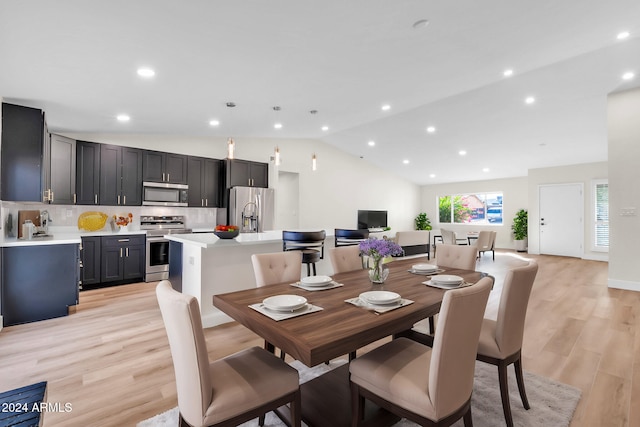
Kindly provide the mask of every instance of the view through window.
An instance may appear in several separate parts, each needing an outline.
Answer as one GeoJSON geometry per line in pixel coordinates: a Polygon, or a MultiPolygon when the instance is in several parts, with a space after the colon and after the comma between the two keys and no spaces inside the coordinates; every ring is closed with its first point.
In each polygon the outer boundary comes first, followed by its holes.
{"type": "Polygon", "coordinates": [[[476,224],[492,224],[501,225],[503,222],[503,192],[493,192],[491,193],[464,194],[441,196],[439,198],[439,223],[476,224]]]}

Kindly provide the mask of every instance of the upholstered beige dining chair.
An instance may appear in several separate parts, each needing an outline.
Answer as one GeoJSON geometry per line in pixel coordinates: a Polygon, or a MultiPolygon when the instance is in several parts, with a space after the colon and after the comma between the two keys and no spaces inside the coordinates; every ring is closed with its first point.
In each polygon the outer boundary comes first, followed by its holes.
{"type": "Polygon", "coordinates": [[[456,236],[454,231],[443,229],[441,229],[441,236],[443,244],[448,245],[455,245],[457,244],[456,240],[456,236]]]}
{"type": "Polygon", "coordinates": [[[474,379],[475,360],[482,319],[493,281],[487,276],[472,286],[446,291],[441,308],[441,321],[432,348],[406,338],[397,338],[355,359],[350,365],[350,378],[352,402],[352,426],[360,425],[364,412],[365,398],[393,413],[424,426],[448,426],[463,417],[465,426],[472,426],[471,407],[470,403],[474,379]]]}
{"type": "Polygon", "coordinates": [[[156,293],[169,342],[174,367],[181,426],[234,426],[258,417],[260,426],[264,424],[264,414],[290,402],[293,425],[299,427],[301,423],[300,414],[301,402],[298,371],[263,349],[253,347],[209,363],[197,298],[173,290],[169,281],[165,280],[156,285],[156,293]]]}
{"type": "Polygon", "coordinates": [[[363,269],[363,259],[360,255],[360,251],[358,246],[339,246],[341,247],[329,248],[329,256],[334,272],[335,273],[339,273],[363,269]]]}
{"type": "Polygon", "coordinates": [[[509,393],[507,379],[507,366],[513,363],[520,395],[525,410],[530,408],[526,394],[522,371],[521,356],[521,351],[526,313],[530,294],[538,269],[537,263],[531,259],[528,265],[510,270],[507,274],[502,288],[497,320],[485,318],[482,322],[482,327],[478,347],[477,360],[498,366],[499,381],[504,415],[508,427],[513,427],[513,423],[509,400],[509,393]]]}
{"type": "Polygon", "coordinates": [[[477,248],[474,246],[468,246],[445,244],[438,247],[436,259],[436,263],[438,267],[445,268],[469,270],[475,270],[476,266],[477,248]]]}
{"type": "Polygon", "coordinates": [[[302,252],[298,251],[288,251],[286,252],[281,252],[257,254],[253,254],[251,257],[256,283],[258,287],[287,282],[296,282],[301,280],[301,274],[302,252]]]}
{"type": "Polygon", "coordinates": [[[477,238],[475,246],[476,246],[478,253],[478,257],[486,252],[491,251],[492,253],[493,260],[495,260],[495,252],[494,248],[496,236],[497,233],[494,231],[480,231],[477,238]]]}

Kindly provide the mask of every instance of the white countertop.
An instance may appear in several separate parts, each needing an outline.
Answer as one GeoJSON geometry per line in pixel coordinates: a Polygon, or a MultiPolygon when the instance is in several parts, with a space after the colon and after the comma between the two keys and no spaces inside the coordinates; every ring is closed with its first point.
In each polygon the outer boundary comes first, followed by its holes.
{"type": "Polygon", "coordinates": [[[282,230],[275,230],[258,233],[240,233],[235,239],[220,239],[212,233],[178,234],[166,235],[166,239],[186,244],[197,246],[204,248],[225,247],[240,245],[253,245],[265,243],[269,243],[282,240],[282,230]]]}
{"type": "Polygon", "coordinates": [[[74,227],[51,227],[49,231],[50,237],[34,238],[30,240],[24,239],[18,239],[15,237],[0,237],[0,247],[10,247],[27,246],[48,245],[75,244],[80,244],[82,237],[109,236],[139,234],[146,234],[146,232],[141,230],[131,230],[116,232],[106,229],[93,232],[82,231],[74,227]]]}

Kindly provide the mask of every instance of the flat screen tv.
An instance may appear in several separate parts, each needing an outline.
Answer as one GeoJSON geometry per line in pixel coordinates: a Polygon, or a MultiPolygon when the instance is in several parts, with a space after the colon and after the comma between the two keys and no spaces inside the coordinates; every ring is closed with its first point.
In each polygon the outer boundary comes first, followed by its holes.
{"type": "Polygon", "coordinates": [[[387,211],[375,210],[358,210],[358,229],[381,229],[387,227],[387,211]]]}

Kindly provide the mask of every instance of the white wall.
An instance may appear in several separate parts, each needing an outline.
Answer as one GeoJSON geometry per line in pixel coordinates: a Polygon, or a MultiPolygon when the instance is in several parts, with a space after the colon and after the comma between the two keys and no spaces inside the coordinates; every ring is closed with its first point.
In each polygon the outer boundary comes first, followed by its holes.
{"type": "MultiPolygon", "coordinates": [[[[419,212],[420,191],[418,186],[367,163],[332,146],[316,140],[302,139],[290,140],[251,138],[234,138],[236,144],[235,157],[255,161],[270,162],[270,186],[278,190],[276,167],[271,159],[276,145],[280,148],[282,163],[278,171],[290,172],[299,174],[299,225],[301,229],[322,228],[332,232],[334,228],[357,228],[357,209],[387,210],[389,225],[394,231],[413,229],[413,219],[419,212]],[[311,171],[311,157],[314,152],[317,156],[318,171],[311,171]]],[[[69,133],[64,136],[82,140],[223,159],[226,155],[226,138],[185,137],[160,135],[119,135],[69,133]]]]}
{"type": "Polygon", "coordinates": [[[609,185],[610,241],[609,286],[624,289],[640,290],[640,271],[637,266],[640,255],[640,222],[637,211],[640,204],[640,191],[638,187],[640,183],[640,89],[635,89],[611,94],[608,99],[608,127],[609,185]],[[635,209],[634,215],[623,215],[623,209],[635,209]]]}
{"type": "Polygon", "coordinates": [[[527,210],[529,202],[527,192],[527,177],[518,177],[505,179],[480,181],[475,181],[425,186],[421,187],[421,209],[426,212],[434,229],[440,229],[438,210],[438,198],[445,195],[496,192],[503,192],[503,225],[486,225],[482,226],[467,224],[447,224],[442,227],[459,232],[489,230],[497,232],[495,248],[515,249],[511,229],[512,220],[518,210],[523,208],[527,210]]]}
{"type": "Polygon", "coordinates": [[[591,250],[593,246],[592,224],[593,208],[594,203],[591,190],[591,184],[593,179],[606,179],[608,175],[608,162],[603,162],[536,169],[529,169],[528,190],[529,219],[528,252],[534,254],[540,254],[539,243],[540,224],[539,205],[539,186],[547,184],[557,184],[582,183],[584,190],[584,247],[583,258],[607,261],[610,256],[605,252],[595,252],[591,250]]]}

